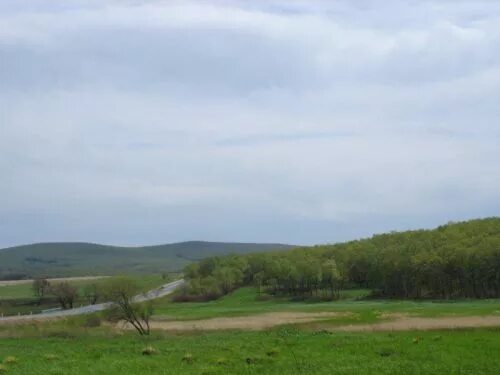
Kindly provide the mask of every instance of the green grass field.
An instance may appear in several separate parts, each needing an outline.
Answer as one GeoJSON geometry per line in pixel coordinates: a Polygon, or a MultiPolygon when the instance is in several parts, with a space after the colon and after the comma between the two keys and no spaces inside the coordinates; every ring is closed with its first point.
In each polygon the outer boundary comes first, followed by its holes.
{"type": "Polygon", "coordinates": [[[500,330],[479,330],[354,334],[303,331],[291,328],[281,328],[265,332],[233,332],[186,335],[156,335],[147,339],[142,339],[129,333],[110,337],[94,336],[90,334],[63,337],[63,332],[54,332],[50,337],[14,338],[0,338],[0,360],[13,356],[15,363],[4,363],[5,374],[199,374],[496,374],[500,373],[500,330]],[[142,348],[152,346],[158,353],[147,356],[142,354],[142,348]]]}
{"type": "Polygon", "coordinates": [[[411,315],[431,317],[442,316],[459,316],[500,314],[500,299],[477,300],[441,301],[425,301],[362,299],[369,292],[360,290],[346,291],[341,300],[329,302],[295,302],[287,298],[260,296],[255,288],[242,288],[218,300],[201,303],[172,303],[168,297],[156,302],[155,315],[163,315],[180,320],[199,319],[227,316],[239,316],[271,312],[286,311],[316,312],[325,311],[352,312],[353,316],[349,318],[337,319],[338,323],[353,322],[365,323],[379,320],[382,313],[407,313],[411,315]]]}
{"type": "MultiPolygon", "coordinates": [[[[12,374],[236,374],[500,374],[500,329],[482,329],[362,333],[328,332],[312,325],[283,326],[261,331],[226,331],[170,333],[163,331],[153,331],[151,337],[141,337],[130,331],[122,332],[107,323],[96,326],[88,323],[90,318],[85,315],[56,321],[36,322],[20,325],[0,324],[0,373],[12,374]],[[144,356],[142,350],[151,346],[156,353],[144,356]]],[[[342,300],[331,302],[293,302],[284,298],[262,298],[254,288],[243,288],[217,301],[202,303],[172,303],[167,298],[157,301],[156,314],[181,320],[228,316],[249,315],[277,311],[350,311],[355,318],[345,317],[327,322],[331,324],[374,322],[381,319],[380,312],[406,312],[422,316],[465,315],[487,315],[500,313],[500,300],[455,301],[451,302],[367,300],[360,300],[366,291],[348,291],[342,300]]]]}

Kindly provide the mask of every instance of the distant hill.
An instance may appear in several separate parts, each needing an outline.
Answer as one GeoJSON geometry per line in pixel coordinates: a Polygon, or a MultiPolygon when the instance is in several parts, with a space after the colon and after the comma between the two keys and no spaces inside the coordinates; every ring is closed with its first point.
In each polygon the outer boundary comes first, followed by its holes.
{"type": "Polygon", "coordinates": [[[13,278],[28,278],[42,276],[48,276],[52,277],[65,276],[95,275],[102,274],[170,272],[180,270],[188,263],[207,257],[233,253],[238,254],[289,249],[294,246],[281,244],[237,243],[191,241],[185,242],[152,246],[136,247],[123,247],[86,243],[40,243],[0,249],[0,279],[13,278]]]}

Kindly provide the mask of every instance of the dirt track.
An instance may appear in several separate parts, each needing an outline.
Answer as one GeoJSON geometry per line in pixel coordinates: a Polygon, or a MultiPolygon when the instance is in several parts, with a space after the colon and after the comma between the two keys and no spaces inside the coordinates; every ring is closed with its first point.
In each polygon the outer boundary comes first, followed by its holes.
{"type": "Polygon", "coordinates": [[[333,313],[329,312],[317,313],[283,312],[278,313],[270,313],[251,316],[218,318],[190,321],[153,321],[151,325],[152,329],[160,329],[174,331],[217,330],[239,329],[244,330],[261,330],[281,325],[315,322],[319,322],[319,328],[335,331],[362,332],[379,331],[433,330],[438,329],[472,328],[479,327],[500,327],[500,316],[479,316],[428,318],[397,316],[394,320],[371,324],[333,326],[326,323],[321,325],[321,321],[329,318],[350,315],[349,313],[333,313]]]}
{"type": "Polygon", "coordinates": [[[313,313],[288,312],[278,312],[274,313],[268,313],[251,316],[214,318],[203,320],[181,321],[153,321],[150,328],[157,329],[161,329],[175,331],[212,330],[225,330],[232,329],[255,330],[261,330],[280,325],[304,323],[328,319],[334,317],[347,316],[352,314],[348,313],[323,312],[313,313]]]}

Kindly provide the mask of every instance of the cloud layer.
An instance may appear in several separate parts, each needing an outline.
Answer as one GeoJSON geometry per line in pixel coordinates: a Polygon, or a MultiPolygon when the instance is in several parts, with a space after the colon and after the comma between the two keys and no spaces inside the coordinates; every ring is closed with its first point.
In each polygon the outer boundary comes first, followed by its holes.
{"type": "Polygon", "coordinates": [[[234,2],[48,1],[7,1],[0,4],[0,193],[0,246],[39,241],[79,240],[123,244],[145,244],[192,239],[315,243],[348,239],[386,230],[433,226],[444,221],[500,214],[500,3],[490,1],[349,2],[271,1],[234,2]]]}

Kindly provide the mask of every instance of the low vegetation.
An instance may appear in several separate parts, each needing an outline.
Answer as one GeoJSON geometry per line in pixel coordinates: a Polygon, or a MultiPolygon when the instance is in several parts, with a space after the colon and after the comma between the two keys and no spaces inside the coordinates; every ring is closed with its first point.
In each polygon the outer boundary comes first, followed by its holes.
{"type": "Polygon", "coordinates": [[[500,372],[500,359],[497,354],[500,347],[500,336],[497,330],[484,330],[381,333],[334,333],[300,330],[290,327],[261,332],[225,332],[173,335],[158,333],[147,338],[131,334],[119,334],[99,328],[80,333],[69,331],[63,337],[63,332],[34,336],[17,334],[17,338],[0,338],[0,361],[12,355],[18,359],[16,363],[3,364],[6,374],[125,374],[330,374],[398,374],[494,374],[500,372]]]}

